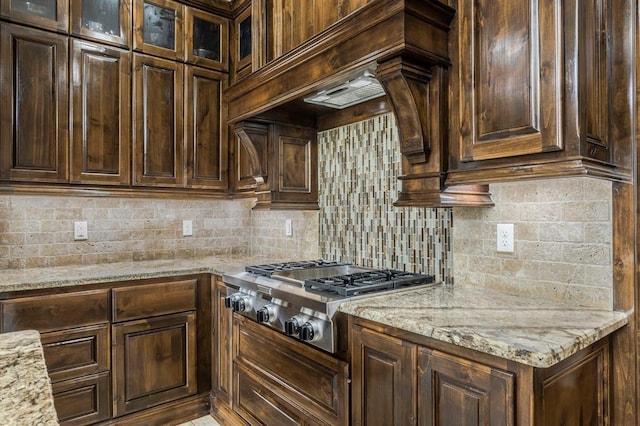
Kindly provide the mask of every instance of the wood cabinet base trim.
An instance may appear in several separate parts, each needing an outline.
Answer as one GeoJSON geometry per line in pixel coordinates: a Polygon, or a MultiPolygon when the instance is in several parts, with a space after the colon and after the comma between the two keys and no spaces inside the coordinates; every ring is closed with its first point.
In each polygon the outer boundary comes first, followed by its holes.
{"type": "Polygon", "coordinates": [[[149,409],[137,412],[127,416],[116,418],[104,424],[105,425],[131,426],[143,424],[147,425],[174,424],[178,424],[192,420],[209,414],[210,405],[208,392],[191,397],[171,402],[149,409]]]}

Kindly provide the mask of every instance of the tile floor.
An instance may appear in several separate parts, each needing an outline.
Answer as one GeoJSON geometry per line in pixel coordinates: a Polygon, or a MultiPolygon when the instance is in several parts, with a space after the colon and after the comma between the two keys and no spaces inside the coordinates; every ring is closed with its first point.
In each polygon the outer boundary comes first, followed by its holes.
{"type": "Polygon", "coordinates": [[[183,423],[177,426],[220,426],[220,425],[213,417],[209,416],[205,416],[205,417],[198,418],[188,422],[183,423]]]}

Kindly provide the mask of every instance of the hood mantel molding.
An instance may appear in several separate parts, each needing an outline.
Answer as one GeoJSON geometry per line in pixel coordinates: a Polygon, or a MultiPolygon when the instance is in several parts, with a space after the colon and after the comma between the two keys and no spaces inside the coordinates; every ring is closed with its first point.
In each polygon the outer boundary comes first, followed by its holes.
{"type": "Polygon", "coordinates": [[[326,29],[286,54],[272,61],[229,88],[224,94],[228,104],[228,122],[235,125],[236,133],[247,150],[254,178],[267,180],[267,141],[262,132],[255,133],[253,122],[288,122],[293,125],[309,126],[323,110],[301,105],[301,99],[362,69],[375,67],[376,77],[384,88],[395,115],[400,137],[400,151],[403,157],[403,183],[397,206],[488,206],[493,205],[486,185],[449,188],[444,187],[447,167],[447,103],[448,31],[456,10],[435,0],[381,0],[372,2],[326,29]]]}

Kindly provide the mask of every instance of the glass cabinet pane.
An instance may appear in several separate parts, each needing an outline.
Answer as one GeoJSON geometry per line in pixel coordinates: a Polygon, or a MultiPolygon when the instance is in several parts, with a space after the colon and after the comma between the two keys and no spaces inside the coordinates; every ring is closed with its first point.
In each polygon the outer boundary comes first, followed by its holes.
{"type": "Polygon", "coordinates": [[[239,42],[239,59],[243,59],[251,55],[251,16],[247,16],[239,25],[239,36],[238,34],[239,42]]]}
{"type": "Polygon", "coordinates": [[[39,16],[56,21],[57,17],[56,9],[57,7],[56,0],[31,0],[27,1],[23,0],[11,0],[11,9],[39,16]]]}
{"type": "Polygon", "coordinates": [[[220,61],[220,52],[221,28],[220,24],[215,23],[194,17],[193,24],[193,54],[196,56],[214,60],[216,61],[220,61]]]}
{"type": "Polygon", "coordinates": [[[174,10],[168,9],[151,4],[145,2],[144,7],[144,22],[143,39],[145,43],[169,49],[175,49],[175,27],[176,13],[174,10]]]}
{"type": "Polygon", "coordinates": [[[82,2],[81,23],[81,27],[89,30],[111,35],[118,35],[120,31],[120,0],[94,0],[88,1],[86,0],[82,2]]]}

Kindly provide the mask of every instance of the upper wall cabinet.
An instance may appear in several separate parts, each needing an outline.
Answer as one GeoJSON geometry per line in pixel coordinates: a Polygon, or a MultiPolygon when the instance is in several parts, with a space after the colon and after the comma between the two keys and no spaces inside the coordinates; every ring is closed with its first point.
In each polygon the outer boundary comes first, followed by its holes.
{"type": "Polygon", "coordinates": [[[19,181],[63,182],[68,180],[68,55],[68,38],[61,35],[10,24],[0,23],[0,178],[19,181]]]}
{"type": "Polygon", "coordinates": [[[189,63],[206,67],[222,71],[228,71],[229,65],[229,24],[227,20],[205,12],[187,6],[186,12],[185,43],[185,61],[189,63]]]}
{"type": "Polygon", "coordinates": [[[553,0],[518,0],[503,2],[484,0],[459,0],[450,40],[452,62],[450,131],[451,155],[447,184],[482,183],[520,179],[584,174],[620,180],[630,180],[632,104],[628,83],[633,75],[633,36],[630,4],[620,0],[557,1],[553,0]]]}
{"type": "Polygon", "coordinates": [[[69,6],[69,0],[0,0],[0,15],[13,21],[32,25],[42,29],[47,29],[55,31],[67,33],[69,28],[68,16],[69,6]]]}
{"type": "Polygon", "coordinates": [[[247,5],[234,20],[234,24],[232,30],[231,40],[233,76],[233,82],[251,73],[252,57],[252,17],[250,4],[247,5]]]}
{"type": "Polygon", "coordinates": [[[184,39],[183,26],[185,10],[185,5],[169,0],[134,0],[133,17],[134,27],[133,46],[135,50],[170,59],[179,60],[184,59],[184,39]]]}
{"type": "Polygon", "coordinates": [[[131,0],[72,0],[71,5],[70,17],[71,21],[71,33],[77,36],[90,39],[101,42],[124,47],[130,47],[131,33],[131,0]]]}

